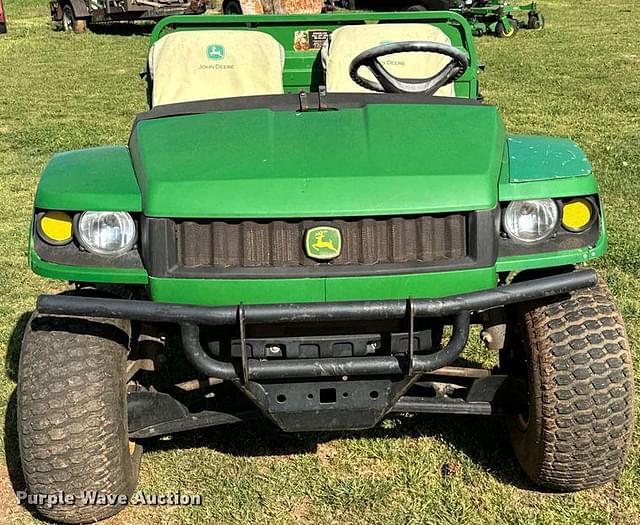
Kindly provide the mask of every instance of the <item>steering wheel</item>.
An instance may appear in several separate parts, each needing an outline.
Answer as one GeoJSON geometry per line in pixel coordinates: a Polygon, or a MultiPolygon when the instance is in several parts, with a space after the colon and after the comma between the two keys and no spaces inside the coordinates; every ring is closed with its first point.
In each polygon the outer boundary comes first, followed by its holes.
{"type": "Polygon", "coordinates": [[[446,85],[460,77],[469,66],[469,57],[466,52],[447,44],[425,41],[408,41],[382,44],[362,52],[353,59],[349,67],[349,72],[351,79],[363,88],[377,92],[392,93],[403,93],[432,95],[441,87],[446,85]],[[388,72],[378,59],[384,56],[407,52],[435,53],[449,57],[450,61],[436,74],[428,78],[416,79],[399,78],[388,72]],[[359,74],[359,69],[364,66],[370,70],[377,81],[366,79],[359,74]]]}

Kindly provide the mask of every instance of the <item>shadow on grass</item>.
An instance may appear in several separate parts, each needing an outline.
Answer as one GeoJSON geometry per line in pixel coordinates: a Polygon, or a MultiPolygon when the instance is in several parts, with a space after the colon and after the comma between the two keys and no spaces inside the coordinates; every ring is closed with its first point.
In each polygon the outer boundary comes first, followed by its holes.
{"type": "MultiPolygon", "coordinates": [[[[23,490],[25,485],[21,469],[16,423],[17,419],[16,408],[17,410],[17,402],[16,391],[14,388],[7,402],[4,425],[4,433],[5,455],[9,474],[14,490],[23,490]]],[[[5,362],[5,373],[8,378],[15,383],[17,382],[19,361],[21,349],[22,340],[27,323],[31,316],[32,312],[25,312],[20,317],[16,323],[12,332],[9,340],[5,362]]]]}
{"type": "MultiPolygon", "coordinates": [[[[14,492],[25,490],[26,484],[22,472],[17,431],[17,400],[16,389],[14,389],[8,399],[6,408],[4,426],[4,442],[6,463],[9,479],[14,492]]],[[[5,362],[5,374],[13,383],[17,382],[20,355],[23,336],[27,324],[33,312],[25,312],[20,317],[14,327],[9,340],[5,362]]],[[[34,507],[30,505],[23,506],[33,517],[38,517],[34,507]]]]}
{"type": "Polygon", "coordinates": [[[226,454],[240,457],[285,456],[300,454],[315,454],[319,445],[338,439],[395,439],[429,437],[445,442],[465,454],[475,463],[489,472],[500,481],[521,489],[540,491],[539,487],[528,481],[520,469],[512,451],[504,421],[499,417],[425,414],[407,415],[394,414],[374,428],[362,431],[287,433],[281,431],[267,420],[256,420],[239,423],[233,427],[233,439],[229,439],[229,427],[216,427],[178,434],[162,439],[152,439],[142,443],[146,451],[163,451],[207,447],[226,454]]]}

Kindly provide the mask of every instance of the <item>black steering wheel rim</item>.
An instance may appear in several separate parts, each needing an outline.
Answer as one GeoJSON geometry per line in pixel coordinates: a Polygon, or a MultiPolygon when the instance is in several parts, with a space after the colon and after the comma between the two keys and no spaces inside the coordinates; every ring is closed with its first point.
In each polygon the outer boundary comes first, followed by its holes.
{"type": "Polygon", "coordinates": [[[428,96],[433,94],[439,89],[460,77],[469,66],[469,57],[466,52],[448,44],[426,41],[407,41],[382,44],[366,50],[355,57],[350,64],[349,69],[350,77],[355,83],[368,90],[387,93],[421,93],[428,96]],[[387,71],[378,59],[384,56],[408,52],[435,53],[449,57],[450,61],[437,73],[430,77],[421,79],[408,79],[396,77],[387,71]],[[375,77],[375,81],[364,78],[358,73],[361,67],[367,67],[375,77]]]}

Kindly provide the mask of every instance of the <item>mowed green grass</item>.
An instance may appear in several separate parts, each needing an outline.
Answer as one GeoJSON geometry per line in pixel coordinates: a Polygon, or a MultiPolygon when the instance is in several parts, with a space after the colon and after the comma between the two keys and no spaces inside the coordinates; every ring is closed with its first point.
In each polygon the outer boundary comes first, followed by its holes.
{"type": "MultiPolygon", "coordinates": [[[[617,484],[568,496],[539,492],[526,481],[516,465],[501,420],[463,417],[420,416],[391,419],[376,429],[361,433],[285,435],[260,422],[189,434],[158,443],[144,455],[139,487],[147,493],[201,493],[204,503],[201,507],[138,507],[126,509],[114,523],[199,523],[440,524],[475,523],[570,524],[640,523],[640,452],[636,438],[627,467],[617,484]]],[[[148,36],[138,30],[131,35],[113,31],[78,35],[55,33],[50,30],[46,0],[5,0],[10,33],[0,38],[0,339],[6,363],[0,381],[7,472],[0,471],[0,523],[34,523],[38,520],[12,500],[12,489],[21,487],[15,427],[15,384],[22,327],[39,293],[62,288],[60,283],[35,277],[27,268],[26,245],[33,196],[38,177],[49,156],[56,151],[106,144],[125,143],[134,114],[145,108],[144,84],[136,75],[144,64],[148,36]]],[[[482,90],[488,101],[500,107],[510,131],[571,137],[587,151],[597,174],[606,210],[610,239],[609,254],[596,264],[612,288],[626,321],[633,349],[640,363],[640,235],[640,77],[640,6],[637,0],[549,0],[541,5],[549,24],[543,32],[521,32],[510,41],[487,37],[477,40],[481,61],[488,67],[482,75],[482,90]]],[[[470,355],[481,362],[492,357],[476,348],[470,355]]]]}

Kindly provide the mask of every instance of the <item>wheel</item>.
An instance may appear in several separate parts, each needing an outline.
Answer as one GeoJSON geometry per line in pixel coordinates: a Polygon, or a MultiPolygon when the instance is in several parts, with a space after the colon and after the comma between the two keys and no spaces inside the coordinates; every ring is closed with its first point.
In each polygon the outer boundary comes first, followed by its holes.
{"type": "Polygon", "coordinates": [[[230,0],[224,4],[223,9],[223,13],[227,15],[242,15],[243,13],[241,5],[238,1],[234,0],[230,0]]]}
{"type": "Polygon", "coordinates": [[[528,19],[527,28],[531,30],[536,30],[538,31],[544,29],[544,18],[542,14],[536,13],[530,13],[528,19]]]}
{"type": "Polygon", "coordinates": [[[517,31],[518,26],[516,21],[509,20],[511,28],[508,32],[505,27],[505,26],[501,20],[496,24],[495,31],[496,36],[500,38],[509,38],[515,35],[517,31]]]}
{"type": "Polygon", "coordinates": [[[596,287],[571,293],[569,297],[556,302],[536,305],[517,314],[516,329],[521,347],[513,349],[505,368],[512,371],[521,368],[529,404],[526,410],[508,416],[508,425],[512,444],[519,463],[528,476],[536,483],[556,491],[574,491],[598,486],[617,478],[623,466],[631,442],[633,426],[633,375],[630,350],[622,319],[605,284],[601,281],[596,287]]]}
{"type": "Polygon", "coordinates": [[[426,11],[426,6],[425,6],[421,4],[416,4],[414,5],[409,5],[411,6],[407,7],[407,11],[426,11]]]}
{"type": "Polygon", "coordinates": [[[116,514],[127,503],[107,504],[92,504],[81,499],[90,491],[129,499],[136,485],[142,448],[128,440],[126,382],[126,360],[130,329],[128,322],[100,319],[42,315],[35,312],[26,328],[20,359],[17,392],[17,427],[23,472],[29,494],[56,494],[61,492],[76,499],[72,504],[36,505],[37,510],[48,519],[68,523],[83,523],[96,521],[116,514]]]}
{"type": "Polygon", "coordinates": [[[82,33],[86,31],[87,25],[86,20],[82,19],[77,19],[70,4],[64,4],[62,12],[62,23],[61,27],[63,31],[72,31],[76,33],[82,33]]]}

